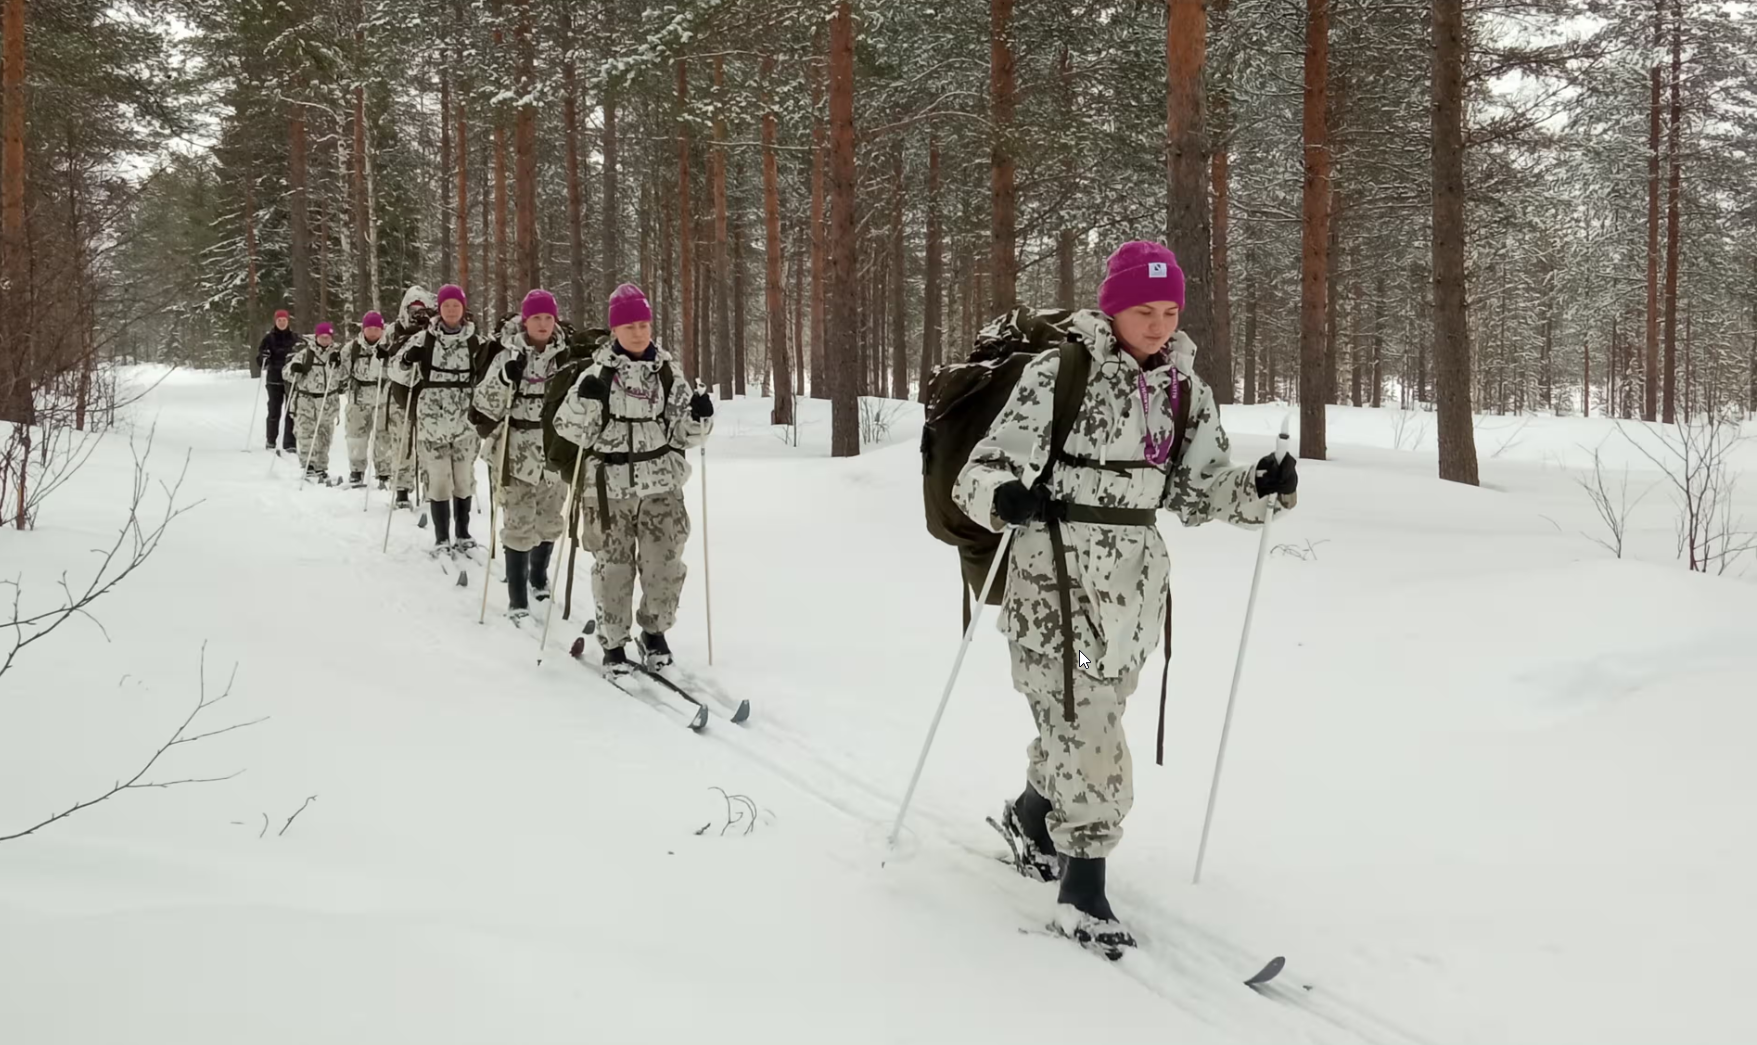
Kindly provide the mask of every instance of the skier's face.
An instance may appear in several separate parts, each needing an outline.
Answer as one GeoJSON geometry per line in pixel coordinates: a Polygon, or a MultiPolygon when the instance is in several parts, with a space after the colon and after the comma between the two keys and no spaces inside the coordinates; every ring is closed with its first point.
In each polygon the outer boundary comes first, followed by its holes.
{"type": "Polygon", "coordinates": [[[645,352],[652,342],[652,329],[650,321],[640,321],[613,328],[612,333],[618,343],[628,354],[637,356],[645,352]]]}
{"type": "Polygon", "coordinates": [[[375,343],[383,336],[383,328],[376,326],[362,328],[362,332],[366,343],[375,343]]]}
{"type": "Polygon", "coordinates": [[[1113,318],[1113,329],[1118,338],[1133,357],[1142,362],[1161,351],[1177,330],[1180,316],[1179,306],[1175,302],[1164,301],[1144,304],[1123,311],[1113,318]]]}
{"type": "Polygon", "coordinates": [[[316,341],[318,345],[326,348],[330,346],[333,339],[329,333],[316,335],[316,341]]]}
{"type": "Polygon", "coordinates": [[[557,325],[556,317],[546,314],[538,314],[530,317],[524,324],[528,340],[532,343],[538,345],[546,345],[552,337],[557,325]]]}
{"type": "Polygon", "coordinates": [[[288,330],[290,323],[289,317],[276,317],[274,321],[275,328],[278,330],[288,330]]]}
{"type": "Polygon", "coordinates": [[[439,310],[442,321],[448,326],[454,328],[460,325],[465,311],[464,303],[453,298],[449,298],[441,304],[439,310]]]}

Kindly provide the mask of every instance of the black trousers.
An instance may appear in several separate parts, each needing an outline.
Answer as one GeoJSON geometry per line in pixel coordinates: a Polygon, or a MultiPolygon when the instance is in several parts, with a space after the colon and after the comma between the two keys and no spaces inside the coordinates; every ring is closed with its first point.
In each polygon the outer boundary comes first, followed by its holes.
{"type": "Polygon", "coordinates": [[[284,426],[281,422],[283,408],[286,398],[286,387],[284,383],[270,382],[266,384],[268,398],[266,436],[267,445],[272,448],[274,444],[277,428],[283,428],[282,448],[289,451],[296,450],[293,413],[289,404],[285,412],[284,426]]]}

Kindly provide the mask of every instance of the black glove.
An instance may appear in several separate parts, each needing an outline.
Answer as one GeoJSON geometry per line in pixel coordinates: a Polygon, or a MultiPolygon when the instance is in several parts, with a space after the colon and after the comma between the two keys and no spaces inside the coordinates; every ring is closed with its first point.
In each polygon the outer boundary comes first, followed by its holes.
{"type": "Polygon", "coordinates": [[[713,417],[714,411],[713,401],[710,394],[706,392],[700,392],[693,395],[690,402],[690,413],[693,420],[700,420],[713,417]]]}
{"type": "Polygon", "coordinates": [[[582,377],[576,388],[576,393],[580,399],[596,400],[602,402],[607,401],[609,393],[609,388],[598,374],[589,369],[582,377]]]}
{"type": "Polygon", "coordinates": [[[1297,462],[1293,454],[1287,454],[1279,461],[1271,454],[1261,459],[1256,466],[1255,485],[1259,497],[1267,497],[1271,495],[1291,495],[1296,493],[1298,485],[1297,462]]]}
{"type": "Polygon", "coordinates": [[[1024,525],[1043,516],[1048,499],[1048,491],[1043,488],[1027,488],[1020,480],[1012,480],[998,487],[995,492],[993,507],[994,514],[1003,521],[1012,525],[1024,525]]]}
{"type": "Polygon", "coordinates": [[[388,346],[381,341],[381,342],[375,350],[374,354],[380,361],[388,359],[390,354],[388,346]]]}
{"type": "Polygon", "coordinates": [[[516,387],[522,380],[526,366],[526,359],[521,355],[515,355],[504,364],[503,375],[508,384],[516,387]]]}
{"type": "Polygon", "coordinates": [[[310,368],[310,364],[305,362],[295,362],[286,368],[296,375],[302,375],[308,372],[310,368]]]}
{"type": "Polygon", "coordinates": [[[329,365],[333,367],[341,364],[341,355],[339,350],[332,350],[329,356],[329,365]]]}

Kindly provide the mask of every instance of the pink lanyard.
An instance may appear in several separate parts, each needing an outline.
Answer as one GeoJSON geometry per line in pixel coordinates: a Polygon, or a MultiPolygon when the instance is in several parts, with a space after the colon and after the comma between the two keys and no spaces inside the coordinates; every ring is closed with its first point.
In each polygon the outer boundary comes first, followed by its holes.
{"type": "Polygon", "coordinates": [[[1143,449],[1145,460],[1157,467],[1162,467],[1169,459],[1176,436],[1176,413],[1179,405],[1180,391],[1175,368],[1173,366],[1168,394],[1170,412],[1172,419],[1172,430],[1161,440],[1155,437],[1152,430],[1149,389],[1143,373],[1138,374],[1137,381],[1143,412],[1143,449]]]}

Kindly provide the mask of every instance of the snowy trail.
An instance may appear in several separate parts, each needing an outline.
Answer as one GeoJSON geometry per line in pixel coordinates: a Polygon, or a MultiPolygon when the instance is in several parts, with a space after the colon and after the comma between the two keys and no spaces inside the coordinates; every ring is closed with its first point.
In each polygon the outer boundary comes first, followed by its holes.
{"type": "MultiPolygon", "coordinates": [[[[1004,643],[985,626],[971,651],[897,854],[882,844],[957,642],[956,569],[921,527],[913,427],[854,461],[825,460],[811,401],[801,450],[769,435],[763,401],[724,403],[711,463],[716,665],[705,668],[701,529],[674,643],[681,662],[754,707],[744,726],[716,706],[702,735],[640,705],[565,654],[590,606],[588,556],[577,564],[573,621],[557,620],[539,668],[540,614],[513,628],[497,563],[472,565],[460,590],[424,554],[432,535],[399,512],[382,553],[387,493],[298,488],[296,464],[238,450],[255,385],[235,375],[176,374],[134,409],[140,433],[158,419],[155,476],[192,454],[187,494],[205,503],[174,526],[158,556],[98,609],[112,641],[85,627],[33,649],[0,686],[0,828],[100,790],[188,710],[202,641],[210,684],[240,663],[229,719],[271,719],[180,753],[177,772],[248,772],[226,784],[122,796],[24,843],[0,844],[0,1005],[32,1044],[69,1042],[550,1041],[972,1041],[1064,1036],[1130,1042],[1639,1042],[1666,1038],[1687,1006],[1693,1041],[1757,1038],[1757,1016],[1739,1002],[1757,836],[1742,800],[1757,783],[1744,740],[1757,725],[1757,585],[1688,575],[1671,562],[1669,511],[1657,494],[1634,517],[1631,561],[1614,562],[1578,535],[1593,523],[1568,469],[1611,431],[1603,422],[1537,420],[1474,491],[1431,482],[1431,454],[1394,451],[1384,415],[1339,409],[1332,418],[1333,462],[1313,466],[1268,579],[1204,885],[1187,884],[1255,541],[1238,530],[1168,531],[1177,604],[1165,767],[1150,764],[1156,693],[1134,700],[1137,804],[1111,876],[1113,898],[1147,948],[1116,967],[1032,931],[1048,920],[1054,890],[1014,876],[984,819],[1016,787],[1030,717],[1006,683],[1004,643]],[[1270,998],[1239,982],[1275,952],[1290,959],[1270,998]],[[761,815],[728,831],[718,789],[751,796],[761,815]],[[115,985],[102,1007],[79,1003],[92,982],[115,985]],[[484,569],[491,573],[488,626],[477,625],[484,569]],[[311,794],[319,796],[282,837],[280,825],[311,794]]],[[[48,510],[39,532],[0,537],[0,570],[38,599],[113,533],[130,457],[119,435],[48,510]]],[[[1262,451],[1282,412],[1271,407],[1227,410],[1238,456],[1262,451]]],[[[480,465],[474,536],[487,544],[486,468],[480,465]]],[[[686,492],[699,522],[699,475],[686,492]]]]}

